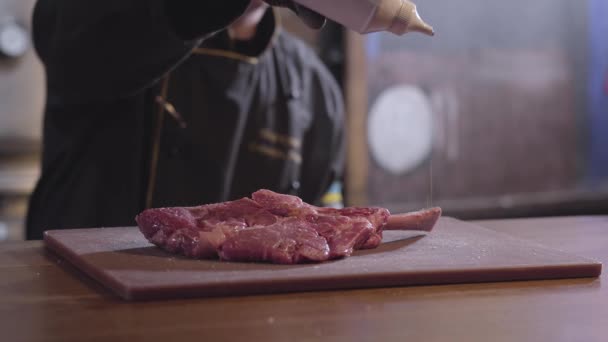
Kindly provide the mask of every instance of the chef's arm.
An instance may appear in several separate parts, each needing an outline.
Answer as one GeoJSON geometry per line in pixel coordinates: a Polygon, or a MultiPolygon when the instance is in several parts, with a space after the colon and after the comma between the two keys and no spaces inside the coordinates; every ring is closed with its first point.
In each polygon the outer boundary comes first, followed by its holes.
{"type": "Polygon", "coordinates": [[[34,42],[38,53],[46,67],[49,101],[77,102],[103,101],[130,96],[148,87],[183,60],[202,39],[227,26],[244,12],[251,0],[210,1],[204,0],[190,1],[178,0],[38,0],[33,16],[34,42]]]}

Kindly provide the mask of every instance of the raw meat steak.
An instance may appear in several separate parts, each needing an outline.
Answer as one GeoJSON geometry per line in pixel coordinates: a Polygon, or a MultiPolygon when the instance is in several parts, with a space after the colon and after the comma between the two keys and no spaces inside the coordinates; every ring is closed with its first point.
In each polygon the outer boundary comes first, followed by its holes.
{"type": "Polygon", "coordinates": [[[252,194],[252,198],[195,207],[185,207],[149,209],[137,216],[136,220],[143,235],[152,243],[170,252],[194,258],[217,258],[229,261],[265,261],[283,264],[292,264],[306,262],[318,262],[350,256],[357,249],[375,248],[381,243],[383,228],[430,230],[442,212],[437,208],[410,214],[392,216],[389,223],[389,210],[382,208],[347,208],[343,209],[321,208],[307,204],[295,196],[278,194],[268,190],[261,190],[252,194]]]}

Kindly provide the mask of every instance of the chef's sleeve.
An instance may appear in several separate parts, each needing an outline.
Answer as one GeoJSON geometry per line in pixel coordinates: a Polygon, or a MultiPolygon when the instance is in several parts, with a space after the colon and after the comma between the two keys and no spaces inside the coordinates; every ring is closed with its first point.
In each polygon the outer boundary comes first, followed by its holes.
{"type": "Polygon", "coordinates": [[[33,16],[33,36],[36,49],[46,68],[49,103],[55,101],[81,103],[96,101],[108,101],[130,96],[148,87],[186,58],[194,47],[204,38],[226,27],[243,13],[249,4],[250,0],[211,1],[165,0],[37,0],[33,16]]]}

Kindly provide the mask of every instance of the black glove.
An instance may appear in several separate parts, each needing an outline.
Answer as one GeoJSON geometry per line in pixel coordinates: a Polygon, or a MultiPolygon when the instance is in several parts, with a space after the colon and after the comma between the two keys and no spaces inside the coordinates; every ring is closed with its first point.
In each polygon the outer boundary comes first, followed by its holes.
{"type": "Polygon", "coordinates": [[[288,8],[297,14],[299,18],[311,28],[316,29],[321,29],[325,25],[327,20],[324,16],[297,3],[291,0],[263,0],[272,6],[283,7],[288,8]]]}

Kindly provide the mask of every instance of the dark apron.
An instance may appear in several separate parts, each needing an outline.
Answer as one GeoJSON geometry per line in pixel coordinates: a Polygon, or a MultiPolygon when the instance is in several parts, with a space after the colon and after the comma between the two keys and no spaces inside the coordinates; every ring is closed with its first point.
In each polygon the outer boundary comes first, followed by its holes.
{"type": "Polygon", "coordinates": [[[166,104],[161,112],[162,117],[161,138],[153,185],[153,197],[147,204],[153,207],[197,205],[240,198],[262,188],[284,193],[299,195],[301,168],[303,161],[304,136],[310,127],[313,117],[303,98],[304,90],[296,67],[286,55],[280,44],[276,44],[261,57],[256,65],[225,57],[206,55],[195,55],[170,76],[167,98],[180,115],[168,113],[166,104]],[[180,82],[180,91],[189,88],[184,85],[190,82],[193,90],[177,94],[171,91],[174,82],[180,82]]]}

